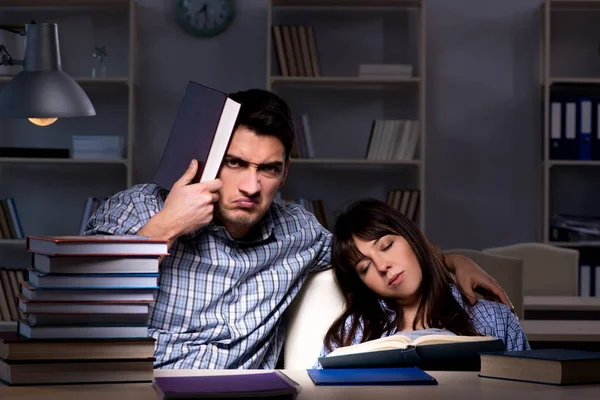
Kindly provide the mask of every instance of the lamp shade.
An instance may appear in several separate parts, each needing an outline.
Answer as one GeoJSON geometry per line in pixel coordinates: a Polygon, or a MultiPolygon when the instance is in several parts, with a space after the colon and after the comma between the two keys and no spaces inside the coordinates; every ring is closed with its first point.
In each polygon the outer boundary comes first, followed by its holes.
{"type": "Polygon", "coordinates": [[[50,23],[34,23],[26,25],[26,39],[25,56],[23,62],[23,70],[7,83],[0,93],[0,117],[19,118],[63,118],[68,117],[91,116],[96,114],[94,107],[83,89],[68,75],[62,71],[57,25],[50,23]]]}

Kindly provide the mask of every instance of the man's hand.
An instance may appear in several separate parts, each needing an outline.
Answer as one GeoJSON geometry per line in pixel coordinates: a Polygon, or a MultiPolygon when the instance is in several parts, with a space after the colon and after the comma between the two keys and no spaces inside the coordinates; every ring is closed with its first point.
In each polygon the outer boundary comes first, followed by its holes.
{"type": "Polygon", "coordinates": [[[206,182],[189,184],[196,174],[198,166],[197,161],[193,160],[189,167],[179,180],[175,182],[166,200],[163,209],[153,216],[137,234],[158,238],[169,239],[169,248],[177,238],[183,234],[190,233],[208,224],[212,220],[214,204],[219,198],[218,190],[222,188],[222,182],[218,179],[206,182]]]}
{"type": "Polygon", "coordinates": [[[445,254],[444,258],[450,270],[454,272],[457,284],[467,297],[472,306],[477,300],[475,292],[481,294],[485,299],[503,303],[509,307],[514,313],[514,308],[504,290],[499,286],[498,282],[484,271],[474,262],[470,258],[460,255],[445,254]]]}
{"type": "Polygon", "coordinates": [[[208,224],[212,220],[213,216],[214,203],[218,201],[219,197],[218,191],[223,187],[222,182],[218,179],[206,182],[190,184],[197,171],[198,165],[196,160],[192,160],[189,168],[182,176],[179,180],[175,182],[169,194],[161,211],[163,219],[169,222],[175,229],[175,233],[177,237],[194,231],[208,224]]]}

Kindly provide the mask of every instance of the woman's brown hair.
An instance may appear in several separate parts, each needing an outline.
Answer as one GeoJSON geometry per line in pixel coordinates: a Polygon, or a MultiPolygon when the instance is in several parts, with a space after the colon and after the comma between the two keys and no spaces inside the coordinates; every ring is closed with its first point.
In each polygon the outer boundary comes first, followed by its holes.
{"type": "MultiPolygon", "coordinates": [[[[422,271],[421,298],[413,325],[414,330],[419,322],[431,328],[447,329],[458,335],[479,335],[473,326],[469,316],[456,300],[451,292],[452,277],[445,265],[442,255],[432,246],[415,223],[384,202],[372,198],[349,203],[337,217],[333,233],[332,250],[332,262],[337,283],[341,290],[345,300],[345,310],[329,329],[325,337],[325,346],[332,351],[332,344],[341,347],[350,345],[353,338],[362,321],[364,328],[361,342],[383,337],[384,333],[391,334],[403,317],[401,310],[392,318],[389,308],[382,304],[381,298],[363,283],[354,267],[362,255],[355,244],[355,237],[368,242],[389,235],[399,235],[407,241],[415,254],[422,271]],[[350,324],[346,325],[348,319],[350,324]]],[[[465,302],[467,297],[461,292],[465,302]]]]}

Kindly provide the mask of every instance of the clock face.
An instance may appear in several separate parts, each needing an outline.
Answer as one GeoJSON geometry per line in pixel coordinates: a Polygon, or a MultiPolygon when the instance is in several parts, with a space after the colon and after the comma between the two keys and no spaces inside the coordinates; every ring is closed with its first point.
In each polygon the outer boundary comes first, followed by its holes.
{"type": "Polygon", "coordinates": [[[234,13],[234,0],[177,0],[176,7],[176,15],[179,25],[187,32],[192,35],[200,37],[210,37],[215,36],[224,31],[231,24],[234,13]]]}

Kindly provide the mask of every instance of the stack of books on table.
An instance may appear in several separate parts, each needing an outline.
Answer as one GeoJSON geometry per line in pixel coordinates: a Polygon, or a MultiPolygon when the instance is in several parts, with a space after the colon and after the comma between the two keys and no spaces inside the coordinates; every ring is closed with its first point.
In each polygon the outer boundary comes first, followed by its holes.
{"type": "Polygon", "coordinates": [[[153,380],[154,339],[148,336],[149,307],[154,300],[158,286],[159,259],[168,252],[168,242],[135,235],[127,236],[89,236],[27,237],[27,250],[32,253],[32,268],[27,270],[26,280],[20,283],[20,292],[17,297],[19,308],[26,317],[18,322],[17,332],[0,332],[0,379],[9,385],[124,382],[149,382],[153,380]]]}

